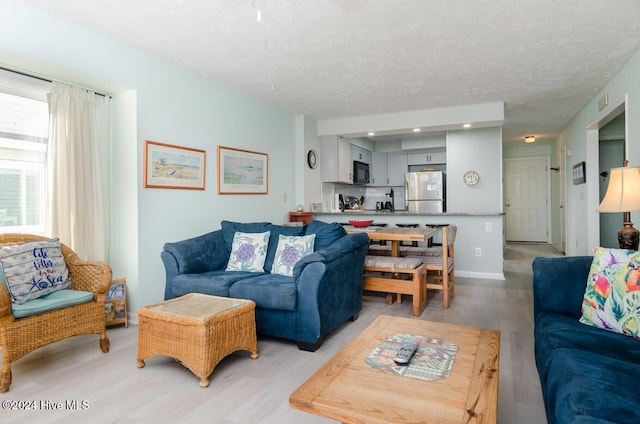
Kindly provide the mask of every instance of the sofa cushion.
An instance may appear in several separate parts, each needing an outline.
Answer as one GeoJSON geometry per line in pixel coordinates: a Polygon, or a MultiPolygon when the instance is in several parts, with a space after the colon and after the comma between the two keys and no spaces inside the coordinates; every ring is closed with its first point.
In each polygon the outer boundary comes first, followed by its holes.
{"type": "Polygon", "coordinates": [[[640,252],[633,250],[599,248],[595,249],[593,258],[589,273],[582,306],[582,315],[579,322],[608,330],[635,337],[640,337],[640,252]]]}
{"type": "Polygon", "coordinates": [[[94,295],[92,292],[67,289],[61,289],[40,297],[21,304],[12,303],[12,311],[15,318],[21,318],[71,306],[88,302],[94,300],[94,295]]]}
{"type": "Polygon", "coordinates": [[[21,304],[48,294],[57,290],[69,288],[71,283],[58,238],[42,241],[24,243],[12,246],[7,246],[0,248],[0,260],[6,280],[6,284],[13,303],[21,304]]]}
{"type": "Polygon", "coordinates": [[[236,232],[253,233],[262,233],[270,230],[271,223],[267,222],[243,223],[223,220],[221,223],[221,229],[227,250],[227,252],[231,252],[233,240],[236,232]]]}
{"type": "Polygon", "coordinates": [[[616,359],[591,352],[573,349],[558,349],[553,352],[550,361],[548,379],[543,389],[548,419],[549,423],[615,422],[620,423],[640,423],[640,409],[637,404],[640,393],[640,387],[637,383],[640,379],[640,367],[638,363],[616,359]]]}
{"type": "Polygon", "coordinates": [[[263,233],[248,233],[236,232],[232,244],[232,248],[227,266],[225,271],[235,271],[258,272],[264,271],[264,265],[266,258],[270,232],[268,231],[263,233]]]}
{"type": "Polygon", "coordinates": [[[568,348],[582,350],[611,357],[615,359],[635,361],[640,364],[640,341],[623,335],[580,323],[577,319],[556,313],[541,312],[537,318],[535,328],[535,353],[536,363],[542,382],[546,381],[548,372],[548,363],[555,349],[568,348]]]}
{"type": "Polygon", "coordinates": [[[304,228],[301,226],[290,226],[270,225],[269,230],[271,234],[270,235],[269,243],[266,260],[265,259],[264,270],[267,272],[271,272],[276,254],[280,235],[287,236],[300,236],[304,235],[304,228]]]}
{"type": "Polygon", "coordinates": [[[272,268],[270,273],[289,276],[293,276],[293,269],[296,263],[303,257],[313,253],[314,249],[315,234],[304,236],[286,236],[280,235],[272,268]]]}
{"type": "Polygon", "coordinates": [[[323,250],[339,239],[347,235],[347,233],[341,225],[337,223],[327,223],[313,219],[305,228],[305,235],[315,234],[316,236],[314,248],[315,251],[323,250]]]}
{"type": "Polygon", "coordinates": [[[239,280],[250,279],[264,274],[263,273],[241,272],[229,272],[222,270],[218,270],[196,274],[182,274],[175,277],[173,281],[171,293],[172,297],[178,297],[190,293],[200,293],[218,296],[229,297],[229,287],[239,280]]]}
{"type": "Polygon", "coordinates": [[[229,297],[253,300],[256,304],[257,308],[277,310],[296,311],[297,299],[297,288],[292,277],[284,276],[276,274],[265,274],[252,278],[238,281],[229,288],[229,297]]]}

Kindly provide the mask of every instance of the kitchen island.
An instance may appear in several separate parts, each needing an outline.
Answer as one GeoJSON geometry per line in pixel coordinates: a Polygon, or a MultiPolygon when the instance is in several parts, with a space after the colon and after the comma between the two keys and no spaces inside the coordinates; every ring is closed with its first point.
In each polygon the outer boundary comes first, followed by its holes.
{"type": "MultiPolygon", "coordinates": [[[[455,249],[455,262],[456,276],[466,278],[504,280],[503,265],[504,243],[504,213],[500,212],[474,213],[449,212],[443,213],[427,213],[409,212],[405,210],[394,211],[356,210],[350,210],[346,212],[313,212],[313,218],[320,221],[347,224],[350,219],[373,219],[374,224],[385,224],[392,227],[405,224],[416,224],[420,227],[454,224],[458,227],[455,249]]],[[[440,236],[440,231],[434,238],[434,242],[438,243],[440,236]]]]}

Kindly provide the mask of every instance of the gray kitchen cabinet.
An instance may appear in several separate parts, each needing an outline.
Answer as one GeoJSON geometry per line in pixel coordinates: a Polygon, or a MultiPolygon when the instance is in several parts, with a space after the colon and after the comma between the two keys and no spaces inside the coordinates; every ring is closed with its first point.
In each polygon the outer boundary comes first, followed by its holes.
{"type": "Polygon", "coordinates": [[[440,150],[420,150],[418,151],[410,151],[408,154],[408,165],[414,165],[437,164],[446,164],[446,151],[440,150]]]}
{"type": "Polygon", "coordinates": [[[371,173],[371,181],[369,185],[374,186],[388,186],[387,157],[387,152],[371,152],[371,165],[370,169],[371,173]]]}
{"type": "Polygon", "coordinates": [[[369,164],[371,164],[372,156],[372,152],[357,145],[351,144],[350,148],[351,150],[351,158],[353,161],[357,161],[369,164]]]}
{"type": "Polygon", "coordinates": [[[352,170],[351,147],[350,143],[341,137],[337,136],[320,136],[321,177],[323,182],[344,183],[352,184],[352,170]]]}
{"type": "Polygon", "coordinates": [[[404,186],[405,175],[408,170],[408,155],[406,151],[400,151],[398,152],[391,152],[387,153],[388,186],[404,186]]]}

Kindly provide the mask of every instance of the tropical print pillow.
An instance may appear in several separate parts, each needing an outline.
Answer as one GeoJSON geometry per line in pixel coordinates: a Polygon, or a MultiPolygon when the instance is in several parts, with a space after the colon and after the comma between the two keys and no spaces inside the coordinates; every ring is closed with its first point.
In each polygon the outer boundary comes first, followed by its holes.
{"type": "Polygon", "coordinates": [[[296,263],[303,257],[314,252],[315,234],[305,236],[286,236],[280,235],[272,268],[270,273],[289,276],[293,276],[293,269],[296,263]]]}
{"type": "Polygon", "coordinates": [[[639,283],[640,275],[640,252],[633,250],[599,248],[595,248],[583,301],[580,322],[640,339],[640,287],[639,283]]]}
{"type": "Polygon", "coordinates": [[[233,239],[232,245],[232,249],[226,271],[264,272],[264,265],[267,253],[268,242],[270,235],[270,231],[260,233],[250,233],[236,232],[233,239]]]}

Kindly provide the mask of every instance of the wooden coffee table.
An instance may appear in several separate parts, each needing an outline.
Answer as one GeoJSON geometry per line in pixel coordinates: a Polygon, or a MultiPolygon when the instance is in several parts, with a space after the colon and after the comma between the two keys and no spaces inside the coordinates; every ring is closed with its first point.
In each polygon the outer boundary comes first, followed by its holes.
{"type": "Polygon", "coordinates": [[[192,293],[173,299],[143,307],[138,310],[138,344],[137,365],[139,369],[145,366],[144,359],[154,355],[166,355],[175,358],[200,378],[200,387],[209,386],[209,376],[217,364],[227,355],[238,350],[250,351],[252,360],[258,357],[255,317],[255,303],[249,300],[221,297],[192,293]]]}
{"type": "Polygon", "coordinates": [[[416,319],[381,315],[292,394],[289,399],[290,407],[347,423],[495,423],[497,416],[500,335],[498,331],[433,322],[416,319]],[[399,333],[410,334],[443,339],[459,346],[449,377],[434,381],[426,381],[385,373],[373,369],[364,361],[374,349],[386,336],[399,333]]]}

